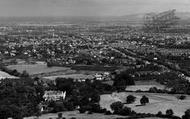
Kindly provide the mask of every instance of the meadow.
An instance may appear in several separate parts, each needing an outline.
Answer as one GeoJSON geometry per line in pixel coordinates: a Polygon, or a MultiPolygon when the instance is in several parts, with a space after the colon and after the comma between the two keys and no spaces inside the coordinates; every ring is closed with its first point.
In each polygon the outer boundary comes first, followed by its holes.
{"type": "Polygon", "coordinates": [[[133,86],[128,86],[126,87],[126,91],[139,91],[137,90],[145,91],[149,91],[150,88],[155,87],[158,89],[165,89],[165,86],[160,84],[155,81],[135,81],[135,85],[133,86]]]}
{"type": "Polygon", "coordinates": [[[171,109],[174,111],[174,115],[178,116],[182,116],[186,110],[190,108],[190,96],[186,96],[186,99],[184,100],[180,100],[176,97],[180,95],[163,94],[149,93],[144,93],[126,92],[120,92],[122,93],[117,93],[101,95],[101,98],[100,103],[101,107],[105,108],[111,111],[110,106],[113,102],[120,101],[124,103],[126,103],[126,98],[128,95],[132,95],[136,97],[136,101],[132,104],[124,104],[128,107],[129,107],[133,108],[131,109],[138,113],[146,113],[157,114],[160,110],[164,115],[167,109],[171,109]],[[140,103],[140,100],[143,95],[147,96],[149,99],[149,103],[144,106],[143,107],[140,103]]]}
{"type": "Polygon", "coordinates": [[[30,75],[45,73],[49,73],[57,71],[66,71],[71,69],[67,67],[47,67],[46,64],[20,64],[18,65],[12,65],[6,66],[9,68],[13,70],[15,69],[19,72],[27,71],[30,75]]]}

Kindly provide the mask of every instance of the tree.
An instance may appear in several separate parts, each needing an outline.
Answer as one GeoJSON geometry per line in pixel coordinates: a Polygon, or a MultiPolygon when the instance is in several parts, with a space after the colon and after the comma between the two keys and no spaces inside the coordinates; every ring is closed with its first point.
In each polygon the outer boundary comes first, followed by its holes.
{"type": "Polygon", "coordinates": [[[149,103],[149,98],[145,96],[141,96],[143,97],[140,99],[140,103],[143,105],[146,105],[144,104],[149,103]]]}
{"type": "Polygon", "coordinates": [[[113,79],[114,81],[113,86],[116,87],[117,90],[125,90],[126,86],[131,85],[135,85],[134,79],[132,77],[131,78],[127,72],[121,72],[120,74],[116,74],[115,78],[113,79]]]}
{"type": "Polygon", "coordinates": [[[174,113],[172,109],[168,109],[167,111],[166,109],[166,115],[169,116],[173,116],[174,113]]]}
{"type": "Polygon", "coordinates": [[[163,115],[161,111],[160,111],[156,114],[158,117],[163,115]]]}
{"type": "Polygon", "coordinates": [[[182,116],[182,119],[190,119],[190,109],[188,109],[184,112],[186,113],[182,116]]]}
{"type": "Polygon", "coordinates": [[[58,113],[58,118],[56,119],[62,119],[63,118],[63,114],[62,113],[58,113]]]}
{"type": "Polygon", "coordinates": [[[29,77],[29,75],[27,71],[25,69],[21,75],[21,77],[29,77]]]}
{"type": "Polygon", "coordinates": [[[155,87],[151,87],[149,90],[149,92],[156,93],[158,92],[158,89],[155,87]]]}
{"type": "Polygon", "coordinates": [[[179,100],[183,100],[187,97],[185,95],[181,95],[177,97],[179,100]]]}
{"type": "Polygon", "coordinates": [[[131,114],[132,112],[131,108],[124,106],[126,107],[122,107],[124,108],[120,110],[119,113],[121,115],[126,116],[131,114]]]}
{"type": "Polygon", "coordinates": [[[3,119],[7,119],[8,117],[12,117],[16,119],[21,119],[22,117],[34,115],[38,114],[40,110],[38,105],[41,101],[40,99],[42,98],[40,93],[42,93],[44,92],[39,90],[35,87],[39,84],[34,85],[34,80],[29,77],[23,77],[19,79],[7,79],[1,80],[0,87],[0,110],[0,118],[3,119]]]}
{"type": "Polygon", "coordinates": [[[64,91],[66,91],[68,96],[69,95],[72,93],[72,92],[74,88],[74,83],[73,79],[68,78],[70,79],[61,78],[57,78],[56,80],[56,84],[57,90],[64,91]]]}
{"type": "Polygon", "coordinates": [[[132,95],[128,95],[130,96],[127,96],[126,102],[127,104],[131,104],[131,103],[135,102],[136,97],[132,95]]]}
{"type": "Polygon", "coordinates": [[[113,113],[117,113],[116,114],[120,112],[120,109],[121,111],[124,105],[123,103],[118,101],[119,102],[115,102],[110,105],[111,109],[115,112],[113,113]]]}

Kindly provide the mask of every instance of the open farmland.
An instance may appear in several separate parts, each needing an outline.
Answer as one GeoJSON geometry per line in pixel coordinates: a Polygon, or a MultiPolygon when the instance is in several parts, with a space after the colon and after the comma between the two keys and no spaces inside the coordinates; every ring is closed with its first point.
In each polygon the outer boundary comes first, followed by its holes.
{"type": "Polygon", "coordinates": [[[128,95],[132,95],[136,97],[136,101],[132,104],[126,104],[126,106],[131,107],[135,112],[142,113],[149,113],[156,114],[160,111],[165,114],[165,112],[167,109],[171,109],[174,111],[174,115],[178,116],[182,116],[186,110],[190,108],[190,96],[187,96],[185,100],[179,100],[177,99],[177,95],[164,94],[148,93],[137,93],[127,92],[123,92],[121,93],[117,93],[101,95],[100,105],[104,108],[105,108],[111,111],[110,106],[113,102],[120,101],[124,103],[126,102],[126,98],[128,95]],[[149,99],[150,103],[144,106],[141,106],[140,104],[140,100],[143,95],[146,95],[149,99]]]}

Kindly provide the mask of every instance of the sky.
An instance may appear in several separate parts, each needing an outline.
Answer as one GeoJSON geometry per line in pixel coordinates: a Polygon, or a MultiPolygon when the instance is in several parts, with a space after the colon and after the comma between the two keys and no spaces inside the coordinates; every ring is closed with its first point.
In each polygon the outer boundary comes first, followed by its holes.
{"type": "Polygon", "coordinates": [[[161,12],[166,10],[175,9],[178,11],[183,12],[190,12],[190,0],[0,0],[0,16],[120,16],[132,14],[142,13],[157,12],[161,12]]]}

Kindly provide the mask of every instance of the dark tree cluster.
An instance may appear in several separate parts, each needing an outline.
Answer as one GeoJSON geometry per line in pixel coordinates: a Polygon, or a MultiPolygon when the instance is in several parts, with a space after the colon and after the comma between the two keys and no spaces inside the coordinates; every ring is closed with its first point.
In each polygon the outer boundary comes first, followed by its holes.
{"type": "Polygon", "coordinates": [[[114,112],[114,114],[117,114],[125,116],[130,115],[134,113],[131,109],[131,108],[124,106],[124,104],[123,103],[118,101],[119,102],[115,102],[110,105],[111,108],[114,112]]]}
{"type": "MultiPolygon", "coordinates": [[[[80,107],[79,111],[82,113],[87,111],[94,112],[104,112],[106,111],[102,111],[101,107],[100,109],[98,102],[99,104],[100,98],[100,94],[104,93],[105,91],[109,91],[114,90],[109,85],[101,83],[101,81],[89,80],[88,79],[84,82],[80,82],[70,78],[70,79],[61,78],[57,78],[56,81],[56,89],[62,91],[66,91],[67,95],[66,98],[66,102],[73,105],[70,106],[74,107],[71,109],[74,109],[79,106],[80,107]]],[[[68,110],[67,107],[66,110],[68,110]]],[[[65,105],[64,106],[65,108],[65,105]]]]}
{"type": "Polygon", "coordinates": [[[22,119],[23,117],[35,115],[39,115],[39,104],[42,100],[42,98],[44,91],[42,84],[38,81],[28,77],[23,77],[19,79],[7,79],[1,80],[0,87],[0,110],[0,118],[3,119],[7,119],[8,117],[12,117],[15,119],[22,119]]]}
{"type": "Polygon", "coordinates": [[[142,96],[141,100],[140,98],[140,103],[143,105],[147,105],[145,104],[149,103],[149,98],[145,96],[142,96]]]}
{"type": "Polygon", "coordinates": [[[125,90],[126,86],[133,85],[135,85],[135,83],[134,79],[130,76],[128,72],[124,71],[122,73],[121,71],[118,75],[117,73],[114,79],[113,78],[114,83],[113,85],[116,89],[117,90],[121,91],[119,90],[125,90]]]}

